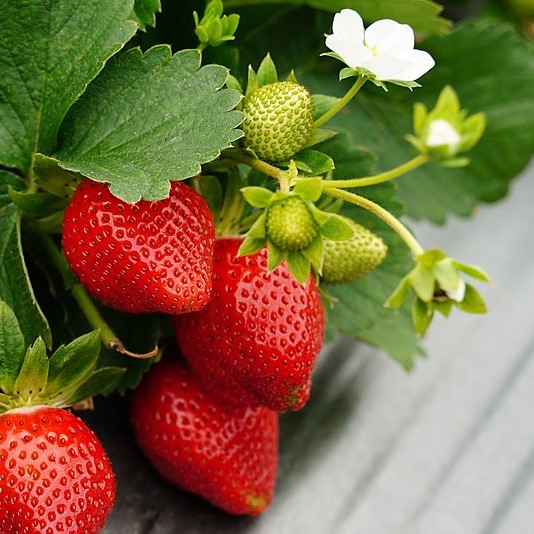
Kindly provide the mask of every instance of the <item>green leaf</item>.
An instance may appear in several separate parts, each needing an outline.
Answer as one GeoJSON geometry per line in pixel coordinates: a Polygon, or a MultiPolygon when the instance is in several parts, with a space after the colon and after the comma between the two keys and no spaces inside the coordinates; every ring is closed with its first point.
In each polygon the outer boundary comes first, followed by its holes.
{"type": "Polygon", "coordinates": [[[0,164],[27,172],[31,165],[33,152],[51,152],[55,146],[58,129],[68,109],[102,68],[106,60],[119,50],[135,33],[135,25],[127,20],[132,8],[132,0],[86,0],[82,2],[59,2],[55,0],[19,0],[2,2],[0,24],[0,114],[0,164]]]}
{"type": "Polygon", "coordinates": [[[111,193],[132,204],[140,199],[155,200],[167,197],[170,187],[169,180],[179,180],[194,176],[200,172],[201,165],[215,159],[223,149],[243,135],[236,128],[242,119],[242,114],[233,109],[242,97],[236,91],[220,88],[225,85],[228,70],[218,65],[200,66],[201,54],[195,50],[184,50],[172,55],[170,47],[161,45],[152,48],[143,54],[139,49],[133,49],[112,60],[71,109],[62,126],[59,138],[59,150],[55,155],[63,167],[98,181],[110,182],[111,193]]]}
{"type": "Polygon", "coordinates": [[[221,183],[217,177],[209,175],[203,175],[194,181],[195,188],[207,203],[213,216],[214,220],[218,219],[222,207],[223,199],[223,192],[221,183]]]}
{"type": "Polygon", "coordinates": [[[34,397],[38,397],[45,388],[48,374],[48,360],[44,341],[39,337],[32,346],[28,348],[26,355],[19,374],[14,385],[13,390],[15,395],[26,401],[34,397]]]}
{"type": "Polygon", "coordinates": [[[268,272],[272,271],[282,263],[286,257],[286,253],[274,245],[271,241],[267,241],[267,248],[268,252],[267,255],[268,262],[267,266],[268,272]]]}
{"type": "Polygon", "coordinates": [[[240,188],[240,190],[246,201],[252,206],[258,208],[264,208],[268,206],[273,196],[273,192],[263,187],[252,186],[240,188]]]}
{"type": "Polygon", "coordinates": [[[335,168],[334,162],[330,156],[316,150],[305,149],[295,154],[293,158],[298,168],[312,175],[320,175],[332,170],[335,168]]]}
{"type": "Polygon", "coordinates": [[[311,265],[317,273],[321,273],[322,269],[324,253],[323,252],[323,238],[319,233],[312,241],[309,246],[305,249],[301,251],[302,255],[311,263],[311,265]]]}
{"type": "Polygon", "coordinates": [[[335,214],[329,214],[328,218],[320,226],[320,233],[326,238],[335,241],[343,241],[352,238],[354,235],[354,230],[351,224],[342,216],[335,214]]]}
{"type": "Polygon", "coordinates": [[[22,248],[20,230],[20,213],[14,205],[10,204],[0,209],[0,299],[6,302],[16,315],[27,346],[34,342],[41,335],[47,345],[51,346],[51,335],[48,323],[35,298],[30,280],[27,272],[22,248]]]}
{"type": "Polygon", "coordinates": [[[411,285],[410,280],[408,276],[404,277],[385,303],[384,306],[392,308],[398,308],[402,306],[406,300],[410,292],[411,285]]]}
{"type": "Polygon", "coordinates": [[[240,246],[238,250],[238,256],[243,256],[255,254],[257,252],[264,246],[266,242],[266,238],[257,238],[247,235],[244,239],[240,246]]]}
{"type": "Polygon", "coordinates": [[[262,239],[265,241],[267,235],[266,232],[266,215],[265,210],[256,220],[250,229],[248,231],[246,236],[257,239],[262,239]]]}
{"type": "Polygon", "coordinates": [[[13,189],[17,191],[21,191],[25,189],[26,185],[23,179],[14,174],[7,171],[0,170],[0,209],[7,205],[12,203],[9,193],[9,189],[13,189]]]}
{"type": "Polygon", "coordinates": [[[232,0],[232,6],[262,4],[280,4],[307,5],[314,8],[333,12],[337,12],[345,8],[349,8],[359,12],[366,23],[388,18],[411,25],[417,31],[429,34],[443,34],[447,32],[450,26],[450,22],[439,16],[443,8],[438,4],[430,0],[376,0],[371,2],[367,0],[232,0]]]}
{"type": "Polygon", "coordinates": [[[10,307],[4,302],[0,300],[0,390],[7,393],[11,393],[23,362],[26,350],[26,345],[16,317],[10,307]]]}
{"type": "Polygon", "coordinates": [[[466,284],[466,290],[464,298],[461,303],[456,303],[456,306],[463,311],[468,313],[477,314],[483,314],[487,312],[487,307],[483,299],[480,295],[478,291],[470,284],[466,284]]]}
{"type": "Polygon", "coordinates": [[[100,350],[101,346],[100,337],[98,331],[95,331],[77,338],[67,345],[63,345],[58,348],[49,359],[49,364],[48,383],[43,393],[43,397],[50,398],[80,383],[95,368],[100,350]]]}
{"type": "Polygon", "coordinates": [[[460,283],[460,276],[458,272],[455,268],[453,262],[452,258],[446,258],[434,264],[433,272],[436,279],[440,287],[444,289],[452,289],[457,288],[460,283]]]}
{"type": "Polygon", "coordinates": [[[318,94],[312,94],[313,108],[313,116],[314,120],[316,120],[327,112],[333,107],[338,104],[341,99],[330,95],[318,94]]]}
{"type": "Polygon", "coordinates": [[[322,128],[315,128],[312,133],[312,135],[310,139],[304,147],[310,147],[320,143],[327,140],[336,135],[337,135],[337,131],[332,129],[322,128]]]}
{"type": "Polygon", "coordinates": [[[271,54],[267,54],[261,63],[256,74],[256,83],[260,86],[266,85],[272,83],[276,83],[278,80],[278,76],[276,67],[270,55],[271,54]]]}
{"type": "Polygon", "coordinates": [[[9,191],[9,195],[14,204],[28,215],[35,217],[45,217],[62,210],[65,208],[68,202],[65,198],[58,197],[48,193],[40,193],[18,192],[10,186],[9,191]]]}
{"type": "Polygon", "coordinates": [[[322,183],[323,183],[321,178],[303,178],[298,180],[293,190],[301,198],[310,202],[316,202],[321,197],[322,191],[322,183]]]}
{"type": "Polygon", "coordinates": [[[491,282],[490,276],[480,267],[463,263],[453,259],[453,264],[456,269],[478,280],[485,282],[491,282]]]}
{"type": "Polygon", "coordinates": [[[109,394],[117,389],[125,373],[125,369],[116,367],[104,367],[97,370],[85,381],[78,387],[71,397],[71,403],[74,404],[81,402],[97,395],[105,395],[109,394]]]}
{"type": "Polygon", "coordinates": [[[302,284],[306,283],[309,277],[311,268],[311,262],[300,252],[289,252],[286,259],[288,267],[290,271],[297,281],[302,284]]]}
{"type": "Polygon", "coordinates": [[[433,274],[432,269],[423,265],[419,264],[409,273],[409,278],[411,286],[420,299],[427,303],[432,300],[434,292],[435,280],[433,274]]]}
{"type": "Polygon", "coordinates": [[[135,0],[133,11],[130,15],[130,19],[136,22],[141,30],[145,30],[147,26],[154,27],[156,23],[156,13],[161,12],[161,4],[160,0],[135,0]]]}
{"type": "Polygon", "coordinates": [[[35,182],[38,187],[56,196],[69,200],[72,196],[76,188],[83,179],[83,175],[68,171],[59,166],[59,162],[53,158],[39,154],[35,154],[33,169],[35,176],[35,182]]]}
{"type": "Polygon", "coordinates": [[[415,328],[416,332],[420,335],[424,334],[430,325],[433,318],[433,306],[424,301],[419,298],[415,298],[413,302],[412,307],[412,318],[415,328]]]}

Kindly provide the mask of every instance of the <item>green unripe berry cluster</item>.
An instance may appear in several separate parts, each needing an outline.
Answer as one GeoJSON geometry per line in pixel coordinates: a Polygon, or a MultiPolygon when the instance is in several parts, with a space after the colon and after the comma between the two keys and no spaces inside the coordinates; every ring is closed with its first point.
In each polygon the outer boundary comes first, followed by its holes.
{"type": "Polygon", "coordinates": [[[387,246],[381,238],[360,224],[350,221],[354,229],[354,236],[350,239],[343,241],[334,241],[326,239],[323,242],[324,250],[322,276],[322,281],[333,283],[345,283],[357,280],[374,270],[385,258],[387,251],[387,246]]]}
{"type": "Polygon", "coordinates": [[[299,251],[304,249],[309,246],[318,233],[318,226],[312,215],[311,211],[304,200],[297,196],[291,196],[275,202],[267,208],[266,217],[266,228],[268,239],[277,247],[281,250],[287,252],[299,251]]]}
{"type": "Polygon", "coordinates": [[[286,161],[307,145],[313,132],[313,111],[311,95],[305,87],[295,82],[289,81],[282,81],[261,86],[246,98],[242,111],[245,115],[245,119],[241,127],[245,135],[245,145],[254,151],[259,158],[272,163],[286,161]]]}

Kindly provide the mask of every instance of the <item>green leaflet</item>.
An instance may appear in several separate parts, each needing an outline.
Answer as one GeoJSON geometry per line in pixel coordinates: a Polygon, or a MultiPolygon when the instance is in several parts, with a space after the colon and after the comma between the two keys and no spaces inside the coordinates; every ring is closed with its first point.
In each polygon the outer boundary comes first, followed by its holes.
{"type": "Polygon", "coordinates": [[[431,0],[382,0],[378,1],[358,0],[268,0],[226,0],[225,5],[228,10],[238,6],[269,3],[270,4],[307,5],[317,9],[334,12],[339,11],[344,8],[348,8],[358,11],[367,23],[386,18],[390,18],[400,22],[409,24],[417,31],[429,34],[443,34],[448,31],[450,24],[447,20],[439,16],[442,10],[441,6],[431,0]]]}
{"type": "Polygon", "coordinates": [[[81,2],[58,2],[54,0],[18,0],[2,2],[0,24],[0,114],[0,164],[26,172],[30,169],[33,152],[49,152],[54,149],[59,126],[68,109],[102,68],[106,60],[121,48],[135,32],[135,25],[127,20],[133,5],[132,0],[85,0],[81,2]]]}
{"type": "Polygon", "coordinates": [[[143,53],[138,49],[133,49],[108,62],[107,66],[71,109],[62,126],[59,138],[59,151],[54,155],[66,169],[78,172],[95,180],[109,182],[111,191],[120,198],[132,203],[140,199],[155,200],[167,197],[170,185],[168,180],[179,180],[194,176],[200,171],[201,164],[214,160],[221,150],[243,135],[236,128],[242,120],[242,114],[234,109],[241,97],[237,92],[222,88],[226,82],[227,70],[219,65],[200,66],[201,54],[195,50],[184,50],[172,55],[169,45],[158,45],[143,53]]]}
{"type": "Polygon", "coordinates": [[[18,209],[12,203],[0,209],[0,299],[6,302],[14,312],[17,318],[27,346],[41,336],[47,345],[51,345],[51,334],[48,323],[35,298],[26,267],[21,243],[20,228],[20,217],[18,209]]]}

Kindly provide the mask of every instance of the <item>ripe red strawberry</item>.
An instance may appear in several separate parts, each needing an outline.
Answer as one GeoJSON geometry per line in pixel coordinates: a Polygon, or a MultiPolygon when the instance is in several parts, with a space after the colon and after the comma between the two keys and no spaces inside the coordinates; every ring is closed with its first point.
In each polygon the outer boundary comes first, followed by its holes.
{"type": "Polygon", "coordinates": [[[124,373],[124,369],[109,367],[97,367],[101,343],[98,330],[79,337],[68,344],[59,347],[48,357],[45,343],[40,337],[28,348],[14,312],[0,299],[0,335],[6,343],[0,343],[0,534],[97,534],[103,526],[115,500],[115,479],[109,460],[95,435],[79,418],[63,408],[80,402],[114,388],[124,373]]]}
{"type": "Polygon", "coordinates": [[[214,233],[213,219],[204,199],[184,183],[177,181],[172,183],[169,198],[158,201],[140,201],[132,205],[112,196],[107,184],[85,179],[77,188],[65,212],[63,227],[63,243],[64,253],[74,272],[90,293],[109,307],[133,313],[156,312],[175,314],[198,310],[204,307],[210,297],[214,233]]]}
{"type": "Polygon", "coordinates": [[[57,534],[96,534],[101,530],[115,500],[115,478],[108,459],[100,443],[92,431],[76,416],[64,409],[45,406],[12,409],[0,415],[0,534],[57,534]]]}
{"type": "Polygon", "coordinates": [[[176,336],[183,353],[197,373],[206,389],[223,401],[237,405],[264,406],[279,412],[300,409],[306,402],[310,393],[312,371],[323,340],[324,318],[319,292],[311,276],[306,284],[297,283],[284,262],[268,274],[266,248],[253,255],[237,257],[242,238],[217,239],[215,249],[212,300],[202,312],[183,315],[175,318],[176,336]]]}
{"type": "Polygon", "coordinates": [[[230,406],[217,402],[202,388],[196,376],[178,358],[171,358],[150,368],[139,387],[134,390],[131,400],[131,422],[137,442],[148,459],[162,476],[179,487],[199,495],[218,507],[232,514],[260,514],[272,500],[275,483],[278,458],[278,417],[276,413],[264,408],[252,408],[241,406],[230,406]]]}

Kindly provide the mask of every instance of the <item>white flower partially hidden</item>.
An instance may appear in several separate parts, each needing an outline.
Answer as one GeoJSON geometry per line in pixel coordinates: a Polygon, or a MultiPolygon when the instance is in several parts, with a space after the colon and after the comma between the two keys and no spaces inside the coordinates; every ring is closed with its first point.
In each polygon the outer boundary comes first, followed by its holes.
{"type": "Polygon", "coordinates": [[[361,69],[370,77],[379,81],[402,82],[413,82],[431,69],[435,64],[433,58],[425,51],[414,49],[415,39],[413,30],[409,25],[401,24],[389,19],[380,20],[372,24],[365,30],[362,19],[358,13],[349,9],[343,9],[333,17],[333,34],[326,36],[326,46],[336,54],[352,69],[361,69]]]}
{"type": "Polygon", "coordinates": [[[461,136],[457,130],[452,125],[449,121],[442,119],[436,119],[429,124],[427,136],[425,142],[426,146],[431,148],[436,147],[443,147],[447,149],[447,153],[449,157],[454,156],[458,151],[459,146],[462,140],[461,136]]]}
{"type": "Polygon", "coordinates": [[[445,292],[448,298],[456,302],[462,302],[465,296],[466,290],[466,285],[463,279],[460,279],[458,284],[456,288],[452,289],[446,289],[442,288],[445,292]]]}

